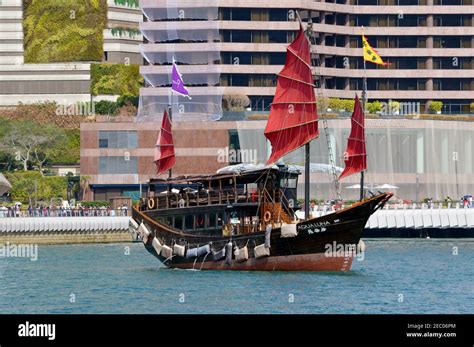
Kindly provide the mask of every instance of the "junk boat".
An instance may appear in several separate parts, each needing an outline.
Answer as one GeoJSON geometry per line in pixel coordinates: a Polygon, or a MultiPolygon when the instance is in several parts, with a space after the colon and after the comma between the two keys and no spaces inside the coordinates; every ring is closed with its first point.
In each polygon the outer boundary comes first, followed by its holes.
{"type": "MultiPolygon", "coordinates": [[[[317,218],[311,218],[309,206],[309,143],[319,135],[317,109],[311,66],[310,42],[301,24],[295,40],[288,46],[285,66],[278,75],[276,92],[265,131],[265,135],[272,145],[272,152],[267,163],[258,167],[230,167],[215,174],[171,178],[171,169],[175,162],[171,120],[166,110],[163,117],[161,130],[157,141],[155,160],[158,175],[169,171],[170,177],[166,179],[154,178],[150,180],[148,196],[132,209],[131,227],[143,242],[147,250],[169,268],[208,270],[307,271],[349,271],[364,228],[370,216],[387,202],[393,194],[383,193],[366,198],[348,207],[317,218]],[[303,207],[297,200],[298,179],[301,172],[298,168],[278,162],[283,156],[303,146],[305,147],[305,197],[303,207]],[[155,186],[168,187],[164,192],[153,191],[155,186]],[[304,218],[300,219],[301,213],[304,208],[304,218]]],[[[356,173],[362,173],[366,168],[365,138],[363,110],[356,96],[352,124],[352,128],[344,158],[346,167],[341,177],[356,173]]],[[[173,62],[173,82],[184,92],[181,76],[173,62]]]]}

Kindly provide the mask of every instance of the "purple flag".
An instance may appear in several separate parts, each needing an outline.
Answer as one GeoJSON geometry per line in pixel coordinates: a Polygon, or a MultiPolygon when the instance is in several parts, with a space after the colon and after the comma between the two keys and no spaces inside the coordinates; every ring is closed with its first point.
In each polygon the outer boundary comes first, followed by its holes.
{"type": "Polygon", "coordinates": [[[173,60],[172,71],[172,91],[173,91],[183,96],[187,97],[191,99],[189,92],[185,86],[181,75],[179,72],[175,62],[173,60]]]}

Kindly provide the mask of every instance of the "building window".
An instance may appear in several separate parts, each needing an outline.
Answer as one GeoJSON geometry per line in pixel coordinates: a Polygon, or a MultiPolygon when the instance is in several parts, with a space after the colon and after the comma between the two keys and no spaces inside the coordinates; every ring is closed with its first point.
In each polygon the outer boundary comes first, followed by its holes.
{"type": "Polygon", "coordinates": [[[99,131],[99,148],[137,148],[138,144],[137,133],[136,131],[99,131]]]}
{"type": "Polygon", "coordinates": [[[119,156],[100,156],[99,159],[99,174],[137,174],[138,172],[137,157],[119,156]]]}

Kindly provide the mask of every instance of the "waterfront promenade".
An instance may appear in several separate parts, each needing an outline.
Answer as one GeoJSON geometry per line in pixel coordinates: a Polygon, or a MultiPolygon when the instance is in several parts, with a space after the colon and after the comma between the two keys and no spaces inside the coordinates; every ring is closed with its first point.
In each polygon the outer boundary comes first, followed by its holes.
{"type": "Polygon", "coordinates": [[[23,216],[5,216],[0,219],[0,244],[8,242],[13,243],[59,244],[82,243],[99,243],[122,242],[128,242],[132,241],[132,237],[128,230],[130,217],[114,213],[114,216],[101,215],[73,216],[39,216],[35,217],[23,216]]]}

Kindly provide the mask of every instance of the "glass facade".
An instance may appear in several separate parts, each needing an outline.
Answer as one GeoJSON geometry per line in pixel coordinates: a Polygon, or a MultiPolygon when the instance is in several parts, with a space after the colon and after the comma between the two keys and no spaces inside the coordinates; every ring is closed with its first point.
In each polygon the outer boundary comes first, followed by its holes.
{"type": "Polygon", "coordinates": [[[137,131],[99,131],[99,148],[124,148],[128,149],[137,148],[138,144],[137,131]]]}
{"type": "Polygon", "coordinates": [[[103,156],[99,157],[99,174],[138,174],[138,162],[137,157],[129,156],[103,156]]]}

